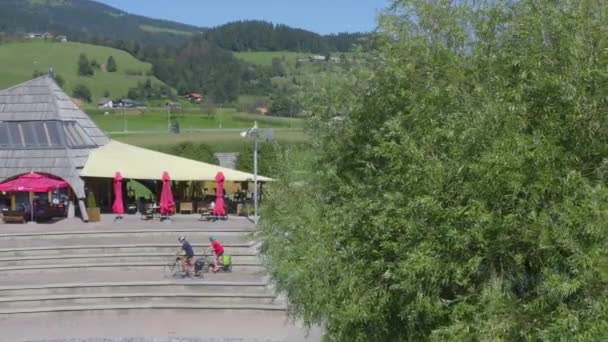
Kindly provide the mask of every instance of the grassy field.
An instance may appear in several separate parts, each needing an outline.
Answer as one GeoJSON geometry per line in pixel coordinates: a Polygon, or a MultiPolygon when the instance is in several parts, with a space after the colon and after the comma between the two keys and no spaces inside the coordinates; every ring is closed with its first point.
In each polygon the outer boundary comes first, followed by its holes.
{"type": "MultiPolygon", "coordinates": [[[[222,108],[224,109],[217,109],[215,115],[211,116],[199,110],[188,110],[184,111],[180,114],[172,114],[172,117],[178,117],[181,130],[188,129],[207,129],[230,128],[247,128],[253,126],[255,120],[261,128],[291,128],[300,129],[304,126],[304,122],[300,119],[284,118],[250,114],[238,113],[233,109],[222,108]]],[[[149,108],[142,112],[132,111],[128,112],[116,111],[108,112],[109,114],[105,116],[105,111],[94,108],[84,109],[102,130],[111,132],[122,131],[126,128],[128,131],[160,131],[168,129],[168,120],[167,111],[163,108],[149,108]]]]}
{"type": "Polygon", "coordinates": [[[30,41],[0,45],[0,89],[12,86],[31,79],[35,70],[46,72],[52,67],[57,75],[61,76],[65,81],[64,88],[69,95],[76,84],[85,84],[92,91],[94,102],[102,97],[106,90],[110,92],[111,97],[120,97],[126,95],[130,87],[136,86],[138,81],[144,82],[148,77],[158,84],[162,82],[151,76],[145,76],[151,69],[151,65],[138,60],[126,52],[106,47],[70,42],[65,43],[53,42],[46,42],[42,40],[34,40],[30,41]],[[102,68],[96,70],[96,74],[92,77],[82,77],[77,75],[77,64],[80,53],[85,53],[90,60],[94,59],[100,64],[105,64],[109,56],[113,56],[117,63],[118,71],[114,73],[105,72],[102,68]],[[142,74],[136,76],[127,74],[127,72],[131,73],[136,72],[142,74]]]}
{"type": "MultiPolygon", "coordinates": [[[[167,134],[149,135],[118,135],[112,136],[113,139],[137,146],[151,148],[155,148],[160,146],[173,145],[184,142],[203,143],[212,146],[214,150],[225,152],[239,151],[243,145],[252,143],[251,139],[244,139],[238,133],[232,132],[212,132],[210,133],[193,133],[174,135],[167,134]]],[[[303,143],[309,141],[303,130],[294,130],[292,131],[279,131],[275,132],[275,138],[278,143],[303,143]]]]}
{"type": "Polygon", "coordinates": [[[192,36],[194,34],[191,32],[185,31],[167,28],[158,27],[149,25],[140,25],[139,27],[144,31],[154,33],[170,33],[178,35],[192,36]]]}

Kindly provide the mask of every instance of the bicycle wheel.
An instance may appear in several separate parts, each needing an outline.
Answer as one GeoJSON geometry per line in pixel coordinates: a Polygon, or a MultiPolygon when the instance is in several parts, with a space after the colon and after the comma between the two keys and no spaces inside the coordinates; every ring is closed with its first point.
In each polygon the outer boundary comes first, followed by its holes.
{"type": "Polygon", "coordinates": [[[177,272],[178,271],[177,262],[173,261],[164,265],[164,277],[167,278],[173,278],[177,272]]]}

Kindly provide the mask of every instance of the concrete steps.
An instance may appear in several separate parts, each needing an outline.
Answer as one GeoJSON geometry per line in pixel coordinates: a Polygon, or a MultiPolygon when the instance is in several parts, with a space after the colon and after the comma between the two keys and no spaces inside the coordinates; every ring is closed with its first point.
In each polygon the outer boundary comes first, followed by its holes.
{"type": "MultiPolygon", "coordinates": [[[[134,263],[153,263],[163,265],[172,261],[175,259],[175,253],[113,253],[111,254],[81,254],[59,255],[51,255],[17,256],[6,258],[0,258],[0,264],[6,267],[21,266],[36,266],[50,264],[89,264],[93,262],[112,263],[121,263],[127,265],[134,263]]],[[[248,253],[234,253],[226,250],[226,254],[232,255],[232,260],[235,265],[259,265],[259,259],[256,254],[248,253]]],[[[195,259],[206,257],[204,256],[195,256],[195,259]]]]}
{"type": "Polygon", "coordinates": [[[16,297],[0,298],[0,307],[8,309],[19,308],[28,308],[85,305],[98,305],[101,300],[107,305],[144,304],[148,303],[157,304],[190,304],[195,303],[199,304],[212,305],[236,304],[245,305],[267,305],[274,304],[276,297],[271,294],[222,293],[202,293],[198,292],[194,293],[184,292],[177,293],[165,292],[148,292],[144,293],[123,293],[101,294],[80,294],[16,297]]]}
{"type": "Polygon", "coordinates": [[[28,314],[55,314],[61,312],[75,312],[84,311],[88,312],[101,311],[115,311],[124,314],[125,312],[137,310],[145,310],[155,312],[158,310],[193,310],[216,311],[220,310],[249,311],[285,311],[286,307],[279,305],[247,305],[235,304],[231,305],[227,304],[220,305],[204,304],[174,304],[168,303],[154,304],[149,303],[145,304],[119,305],[93,305],[71,306],[44,307],[11,309],[0,309],[0,317],[5,318],[13,315],[28,314]]]}
{"type": "MultiPolygon", "coordinates": [[[[111,254],[134,253],[154,253],[175,254],[179,247],[177,244],[146,243],[136,244],[128,244],[106,245],[100,243],[91,245],[52,245],[33,247],[18,247],[0,248],[0,258],[24,257],[45,256],[63,256],[89,254],[111,254]]],[[[226,252],[232,255],[238,255],[252,253],[256,252],[252,243],[230,243],[224,245],[226,252]]],[[[209,248],[209,244],[192,244],[195,251],[200,254],[209,248]]]]}
{"type": "Polygon", "coordinates": [[[285,302],[274,294],[265,270],[260,261],[253,241],[252,226],[247,224],[241,226],[224,223],[218,225],[208,224],[198,227],[193,223],[179,228],[175,224],[150,226],[150,228],[126,227],[119,225],[92,229],[86,228],[61,229],[54,226],[47,231],[44,225],[28,226],[22,231],[1,232],[0,237],[0,317],[11,317],[23,315],[45,315],[63,312],[114,312],[118,314],[131,311],[184,310],[256,311],[261,312],[282,311],[286,309],[285,302]],[[208,238],[213,235],[224,244],[227,254],[232,255],[233,269],[231,273],[207,273],[198,279],[165,278],[164,268],[174,257],[180,245],[176,240],[180,236],[186,236],[193,245],[195,252],[202,255],[209,245],[208,238]]]}

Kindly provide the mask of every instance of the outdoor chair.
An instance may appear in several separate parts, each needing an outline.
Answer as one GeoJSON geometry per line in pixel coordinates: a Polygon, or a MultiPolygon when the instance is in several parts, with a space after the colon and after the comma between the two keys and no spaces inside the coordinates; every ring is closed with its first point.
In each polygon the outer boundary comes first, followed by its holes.
{"type": "Polygon", "coordinates": [[[154,210],[151,205],[143,203],[141,203],[139,207],[140,208],[139,210],[141,215],[141,219],[144,220],[149,220],[154,219],[154,210]]]}
{"type": "Polygon", "coordinates": [[[183,212],[188,212],[188,214],[192,214],[194,212],[193,207],[193,203],[191,202],[182,202],[180,205],[180,213],[183,214],[185,213],[183,212]]]}

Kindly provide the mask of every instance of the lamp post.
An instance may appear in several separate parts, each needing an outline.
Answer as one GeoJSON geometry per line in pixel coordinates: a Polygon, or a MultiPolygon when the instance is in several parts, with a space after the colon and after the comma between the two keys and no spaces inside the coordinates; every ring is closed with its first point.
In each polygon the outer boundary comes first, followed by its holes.
{"type": "Polygon", "coordinates": [[[168,132],[171,132],[171,105],[168,101],[168,103],[166,103],[167,112],[168,124],[168,132]]]}
{"type": "Polygon", "coordinates": [[[254,222],[257,226],[259,216],[258,215],[258,144],[259,132],[258,128],[257,121],[255,121],[254,126],[248,130],[241,133],[242,138],[253,137],[254,141],[254,157],[253,155],[254,161],[254,222]]]}

